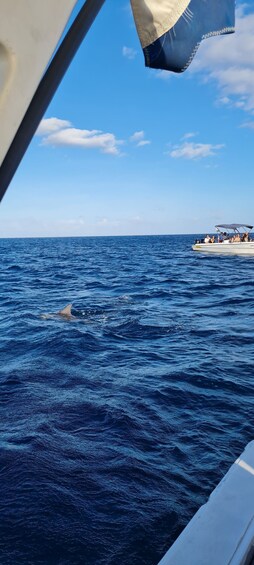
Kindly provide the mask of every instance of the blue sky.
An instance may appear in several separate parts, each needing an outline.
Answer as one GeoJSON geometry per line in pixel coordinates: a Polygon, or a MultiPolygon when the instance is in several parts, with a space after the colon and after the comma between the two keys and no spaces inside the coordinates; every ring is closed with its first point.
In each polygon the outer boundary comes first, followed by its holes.
{"type": "Polygon", "coordinates": [[[107,0],[60,86],[9,188],[0,208],[0,237],[113,235],[191,233],[211,232],[215,223],[254,222],[253,162],[254,122],[254,12],[250,2],[237,3],[237,32],[233,35],[205,40],[188,71],[180,75],[146,69],[128,0],[107,0]]]}

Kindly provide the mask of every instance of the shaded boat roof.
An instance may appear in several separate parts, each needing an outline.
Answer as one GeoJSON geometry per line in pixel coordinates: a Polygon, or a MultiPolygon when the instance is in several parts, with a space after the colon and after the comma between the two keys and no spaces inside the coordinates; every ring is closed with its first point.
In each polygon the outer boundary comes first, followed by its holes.
{"type": "Polygon", "coordinates": [[[219,228],[221,228],[229,230],[236,230],[240,228],[245,228],[252,229],[253,227],[253,226],[246,224],[221,224],[214,227],[219,228]]]}

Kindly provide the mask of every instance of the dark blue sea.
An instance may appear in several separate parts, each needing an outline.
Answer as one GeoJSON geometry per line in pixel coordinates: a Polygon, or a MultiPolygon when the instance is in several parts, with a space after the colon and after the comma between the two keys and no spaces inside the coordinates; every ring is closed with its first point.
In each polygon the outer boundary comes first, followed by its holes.
{"type": "Polygon", "coordinates": [[[196,255],[190,247],[195,236],[153,236],[145,237],[26,239],[0,239],[1,264],[0,273],[0,421],[1,431],[0,454],[0,564],[7,565],[156,565],[160,559],[245,446],[254,436],[254,342],[254,257],[196,255]],[[55,313],[71,302],[73,306],[71,319],[60,317],[55,313]]]}

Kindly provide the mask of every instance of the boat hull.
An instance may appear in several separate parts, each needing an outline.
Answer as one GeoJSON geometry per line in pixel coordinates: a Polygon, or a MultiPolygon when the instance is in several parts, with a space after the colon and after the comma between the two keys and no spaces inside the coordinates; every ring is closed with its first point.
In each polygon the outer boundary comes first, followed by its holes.
{"type": "Polygon", "coordinates": [[[209,253],[232,254],[254,255],[254,241],[249,242],[233,242],[211,243],[197,243],[192,246],[192,249],[195,251],[209,253]]]}
{"type": "Polygon", "coordinates": [[[254,440],[246,446],[243,453],[232,466],[212,493],[207,503],[200,508],[158,565],[249,565],[253,563],[254,517],[254,440]]]}

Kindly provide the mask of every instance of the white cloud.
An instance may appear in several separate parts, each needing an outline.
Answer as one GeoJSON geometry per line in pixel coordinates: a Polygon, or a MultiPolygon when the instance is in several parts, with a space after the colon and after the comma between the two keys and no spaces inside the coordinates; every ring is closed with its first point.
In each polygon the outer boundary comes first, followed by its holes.
{"type": "Polygon", "coordinates": [[[34,214],[32,211],[31,214],[23,216],[22,211],[16,218],[13,213],[9,216],[1,218],[0,231],[0,237],[4,238],[9,237],[24,237],[67,236],[83,236],[106,235],[115,235],[142,234],[147,233],[145,220],[135,212],[126,216],[115,216],[109,217],[105,216],[97,217],[92,214],[88,211],[86,216],[81,216],[73,210],[66,218],[63,210],[63,216],[55,214],[53,218],[48,217],[44,211],[40,214],[37,209],[34,214]]]}
{"type": "Polygon", "coordinates": [[[236,33],[231,35],[223,36],[204,40],[201,44],[198,52],[190,68],[190,73],[202,72],[206,80],[211,80],[216,82],[220,93],[219,99],[221,103],[234,105],[252,113],[254,113],[254,13],[247,13],[247,6],[243,5],[237,10],[236,25],[236,33]]]}
{"type": "Polygon", "coordinates": [[[198,133],[190,132],[183,135],[185,136],[182,137],[183,141],[185,139],[189,139],[195,137],[197,134],[198,133]]]}
{"type": "Polygon", "coordinates": [[[140,147],[151,144],[152,143],[148,140],[141,140],[141,141],[137,143],[137,147],[140,147]]]}
{"type": "Polygon", "coordinates": [[[219,100],[217,101],[219,105],[224,105],[224,106],[232,104],[231,103],[231,102],[230,98],[226,96],[222,96],[222,97],[217,99],[219,100]]]}
{"type": "Polygon", "coordinates": [[[144,139],[144,131],[139,131],[135,132],[130,138],[130,141],[135,142],[137,142],[143,139],[144,139]]]}
{"type": "Polygon", "coordinates": [[[101,150],[103,153],[119,154],[118,145],[123,142],[117,140],[113,134],[109,133],[103,133],[97,130],[83,130],[75,128],[68,128],[52,134],[45,139],[43,143],[56,146],[71,146],[82,147],[86,149],[96,148],[101,150]]]}
{"type": "Polygon", "coordinates": [[[215,152],[225,146],[223,145],[217,145],[198,143],[189,142],[185,142],[180,145],[177,145],[173,147],[172,151],[169,152],[169,155],[173,158],[182,158],[190,160],[195,159],[199,159],[204,158],[215,155],[215,152]]]}
{"type": "Polygon", "coordinates": [[[137,131],[130,137],[130,141],[136,145],[138,147],[144,146],[149,144],[151,143],[150,141],[145,139],[145,135],[144,131],[137,131]]]}
{"type": "Polygon", "coordinates": [[[99,218],[96,222],[96,225],[102,227],[112,227],[112,226],[116,227],[120,225],[120,221],[118,220],[113,220],[106,217],[101,217],[103,218],[99,218]]]}
{"type": "Polygon", "coordinates": [[[241,125],[242,128],[245,128],[254,129],[254,121],[249,121],[251,122],[246,122],[241,125]]]}
{"type": "Polygon", "coordinates": [[[40,123],[35,134],[41,136],[45,136],[57,131],[61,129],[71,127],[71,123],[70,122],[66,120],[62,120],[54,117],[51,118],[43,119],[40,123]]]}
{"type": "Polygon", "coordinates": [[[96,220],[95,225],[99,227],[103,227],[107,228],[116,227],[124,225],[128,225],[133,226],[137,225],[143,222],[142,218],[138,215],[134,215],[136,216],[128,217],[115,218],[101,217],[96,220]]]}
{"type": "Polygon", "coordinates": [[[154,74],[156,78],[166,81],[170,79],[171,77],[171,73],[169,71],[165,70],[154,70],[154,74]]]}
{"type": "Polygon", "coordinates": [[[85,149],[98,149],[104,153],[115,155],[119,155],[119,145],[123,144],[123,141],[116,138],[114,134],[110,133],[104,133],[99,130],[84,130],[72,127],[72,124],[68,121],[55,118],[43,119],[37,130],[36,134],[44,137],[42,141],[44,145],[81,147],[85,149]]]}
{"type": "Polygon", "coordinates": [[[137,51],[135,49],[124,46],[122,52],[123,56],[128,59],[131,60],[135,59],[137,55],[137,51]]]}

